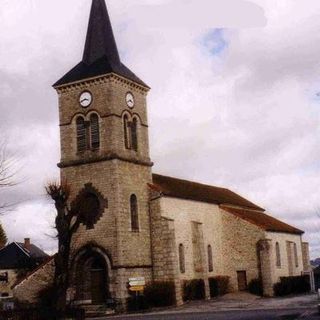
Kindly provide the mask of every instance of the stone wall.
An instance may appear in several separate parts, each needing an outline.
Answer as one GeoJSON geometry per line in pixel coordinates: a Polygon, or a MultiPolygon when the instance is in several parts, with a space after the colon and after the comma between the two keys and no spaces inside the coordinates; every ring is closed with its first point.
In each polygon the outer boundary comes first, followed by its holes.
{"type": "Polygon", "coordinates": [[[179,273],[179,264],[176,249],[176,237],[173,220],[162,216],[162,210],[160,202],[161,197],[156,197],[151,199],[150,208],[151,230],[152,260],[153,262],[153,281],[171,281],[175,283],[176,297],[176,301],[177,305],[182,304],[182,294],[179,273]]]}
{"type": "Polygon", "coordinates": [[[223,258],[221,249],[222,245],[221,236],[222,238],[222,228],[220,211],[218,206],[200,202],[166,197],[162,197],[160,201],[161,213],[163,217],[174,220],[174,225],[176,241],[176,255],[179,256],[179,244],[183,244],[185,255],[185,273],[179,273],[181,280],[188,280],[197,278],[199,275],[195,269],[194,262],[192,235],[192,223],[201,224],[203,236],[203,243],[204,257],[202,260],[202,270],[208,273],[209,277],[225,274],[223,266],[221,262],[223,258]],[[213,253],[213,272],[208,272],[207,246],[211,245],[213,253]]]}
{"type": "Polygon", "coordinates": [[[251,280],[259,277],[259,268],[260,270],[257,245],[260,240],[265,238],[265,234],[264,230],[255,225],[244,220],[232,214],[221,209],[222,225],[222,253],[223,257],[222,264],[226,275],[230,276],[230,281],[231,289],[237,291],[238,287],[237,271],[246,271],[247,281],[248,285],[251,280]]]}
{"type": "Polygon", "coordinates": [[[149,155],[148,122],[146,104],[146,97],[147,91],[138,86],[134,85],[130,81],[125,81],[114,75],[91,81],[85,81],[79,85],[67,86],[58,90],[61,138],[61,162],[66,163],[73,161],[78,161],[88,157],[101,157],[112,154],[116,154],[123,157],[134,159],[139,158],[150,162],[149,155]],[[76,140],[76,117],[83,115],[87,120],[92,112],[98,113],[100,120],[100,136],[101,144],[100,149],[93,153],[90,151],[85,154],[81,154],[77,153],[76,140]],[[125,111],[131,119],[135,115],[138,119],[139,129],[138,136],[139,144],[138,153],[124,148],[123,119],[123,115],[125,111]],[[93,96],[93,103],[87,108],[82,108],[79,103],[79,95],[85,90],[89,90],[93,96]],[[125,97],[128,91],[133,92],[135,99],[135,105],[133,109],[127,108],[125,97]]]}
{"type": "Polygon", "coordinates": [[[306,242],[302,242],[302,251],[303,267],[304,271],[310,271],[311,269],[310,260],[309,247],[309,243],[306,242]]]}
{"type": "Polygon", "coordinates": [[[296,276],[301,275],[302,271],[304,271],[303,255],[302,250],[301,236],[299,235],[285,233],[267,232],[266,237],[271,240],[271,255],[272,263],[275,267],[274,272],[274,282],[278,282],[280,277],[292,276],[296,276]],[[276,245],[277,241],[279,243],[280,251],[281,262],[281,266],[276,266],[276,245]],[[297,247],[298,261],[298,267],[295,263],[294,250],[294,244],[295,242],[297,247]]]}
{"type": "Polygon", "coordinates": [[[16,299],[22,302],[35,303],[37,302],[39,292],[43,289],[47,288],[53,283],[54,271],[54,259],[51,259],[46,263],[41,266],[33,272],[22,281],[13,288],[13,294],[16,299]]]}

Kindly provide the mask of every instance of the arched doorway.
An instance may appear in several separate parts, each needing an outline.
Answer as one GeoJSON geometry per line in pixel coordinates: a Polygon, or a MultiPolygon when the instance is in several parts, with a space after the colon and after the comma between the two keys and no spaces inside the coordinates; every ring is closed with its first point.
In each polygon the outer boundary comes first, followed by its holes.
{"type": "Polygon", "coordinates": [[[77,259],[76,266],[75,282],[76,294],[76,300],[84,303],[101,304],[105,303],[110,296],[109,291],[109,280],[108,267],[105,258],[101,255],[99,253],[90,251],[85,253],[77,259]]]}

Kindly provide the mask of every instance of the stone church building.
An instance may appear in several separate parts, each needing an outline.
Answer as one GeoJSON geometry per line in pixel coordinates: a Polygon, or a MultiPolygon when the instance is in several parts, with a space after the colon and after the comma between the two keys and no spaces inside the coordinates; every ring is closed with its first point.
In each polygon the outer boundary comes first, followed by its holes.
{"type": "MultiPolygon", "coordinates": [[[[171,281],[175,283],[177,304],[182,303],[181,282],[190,279],[205,279],[206,297],[209,297],[208,278],[221,275],[230,277],[230,291],[245,290],[250,280],[261,277],[265,295],[273,295],[273,284],[283,276],[299,275],[309,268],[309,253],[308,244],[302,241],[303,231],[282,222],[269,215],[260,207],[227,189],[160,175],[152,173],[152,163],[149,153],[148,123],[146,98],[150,88],[121,62],[104,0],[93,0],[83,58],[81,62],[53,85],[59,96],[59,107],[61,142],[61,179],[70,185],[72,201],[83,198],[87,201],[83,214],[83,223],[74,238],[73,253],[70,263],[75,299],[83,303],[101,304],[109,298],[119,299],[124,302],[129,295],[128,285],[130,278],[144,278],[147,283],[154,281],[171,281]]],[[[27,279],[15,288],[17,297],[26,296],[31,289],[27,279]]]]}

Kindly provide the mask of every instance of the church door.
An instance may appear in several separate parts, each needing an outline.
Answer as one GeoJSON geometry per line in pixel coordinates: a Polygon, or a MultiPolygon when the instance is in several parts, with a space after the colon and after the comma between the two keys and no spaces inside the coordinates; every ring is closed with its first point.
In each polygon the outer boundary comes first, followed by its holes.
{"type": "Polygon", "coordinates": [[[239,291],[243,291],[247,290],[247,282],[246,271],[237,271],[238,285],[238,289],[239,291]]]}
{"type": "Polygon", "coordinates": [[[91,274],[91,292],[92,304],[100,304],[105,302],[107,297],[106,286],[107,288],[107,280],[106,269],[105,265],[101,259],[97,258],[92,263],[90,272],[91,274]]]}

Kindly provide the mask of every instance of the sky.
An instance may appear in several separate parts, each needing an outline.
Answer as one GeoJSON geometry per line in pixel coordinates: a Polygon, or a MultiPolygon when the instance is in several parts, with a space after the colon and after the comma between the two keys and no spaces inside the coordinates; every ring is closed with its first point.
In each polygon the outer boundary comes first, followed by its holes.
{"type": "MultiPolygon", "coordinates": [[[[312,258],[320,257],[320,144],[320,2],[315,0],[106,0],[122,61],[152,88],[148,97],[148,105],[151,157],[155,164],[153,172],[229,188],[266,209],[268,213],[305,231],[304,240],[309,241],[312,258]]],[[[0,200],[17,204],[0,218],[10,241],[22,241],[26,236],[49,253],[55,252],[54,223],[55,209],[43,190],[45,183],[59,178],[57,164],[60,159],[57,94],[51,85],[82,59],[91,0],[0,0],[0,139],[6,142],[8,155],[16,161],[16,187],[0,191],[0,200]]]]}

